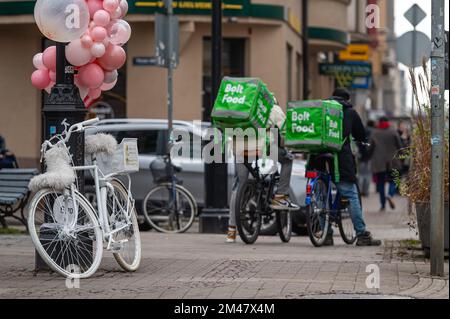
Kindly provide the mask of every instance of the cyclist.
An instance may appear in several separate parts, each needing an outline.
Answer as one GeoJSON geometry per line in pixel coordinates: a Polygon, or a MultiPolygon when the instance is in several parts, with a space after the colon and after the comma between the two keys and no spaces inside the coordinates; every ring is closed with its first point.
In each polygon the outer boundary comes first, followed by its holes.
{"type": "MultiPolygon", "coordinates": [[[[340,182],[336,186],[341,195],[349,200],[352,222],[356,231],[357,239],[356,246],[380,246],[382,241],[374,239],[369,231],[367,231],[363,216],[362,208],[359,195],[359,191],[357,186],[356,167],[356,162],[351,149],[351,136],[357,142],[367,143],[365,128],[359,115],[354,109],[350,101],[350,94],[346,88],[337,88],[330,99],[340,103],[343,107],[344,116],[343,121],[343,136],[345,140],[344,144],[338,155],[340,182]]],[[[334,244],[332,233],[332,229],[330,226],[329,232],[324,244],[329,246],[334,244]]]]}
{"type": "MultiPolygon", "coordinates": [[[[284,127],[286,119],[286,116],[277,102],[273,107],[269,119],[269,128],[278,128],[278,161],[281,165],[280,180],[277,188],[277,192],[271,202],[270,207],[274,210],[298,210],[299,206],[291,202],[289,198],[289,189],[294,157],[291,153],[281,146],[282,139],[280,132],[284,127]]],[[[235,204],[239,183],[245,183],[250,173],[244,163],[235,163],[235,177],[230,200],[230,211],[228,232],[226,242],[231,243],[235,243],[237,234],[236,227],[236,223],[235,204]]],[[[258,152],[258,149],[247,149],[251,147],[247,147],[243,152],[248,154],[254,152],[258,152]]],[[[255,146],[261,145],[260,141],[256,141],[259,143],[255,146]]],[[[244,160],[247,160],[246,156],[244,154],[244,160]]],[[[234,149],[235,154],[236,156],[236,149],[234,149]]]]}

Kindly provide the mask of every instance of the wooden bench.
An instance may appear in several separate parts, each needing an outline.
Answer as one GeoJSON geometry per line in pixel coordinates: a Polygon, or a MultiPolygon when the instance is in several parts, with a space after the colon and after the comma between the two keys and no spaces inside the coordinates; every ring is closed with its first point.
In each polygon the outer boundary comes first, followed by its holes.
{"type": "Polygon", "coordinates": [[[30,194],[28,187],[30,180],[38,173],[38,169],[0,169],[0,223],[5,229],[7,226],[5,217],[11,217],[21,222],[28,230],[27,221],[24,215],[24,210],[27,204],[30,194]],[[14,214],[20,211],[20,217],[14,214]]]}

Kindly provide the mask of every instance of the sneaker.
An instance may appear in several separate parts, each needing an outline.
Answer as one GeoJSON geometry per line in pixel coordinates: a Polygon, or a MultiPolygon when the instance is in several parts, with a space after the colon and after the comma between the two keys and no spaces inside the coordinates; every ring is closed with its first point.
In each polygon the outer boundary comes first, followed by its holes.
{"type": "Polygon", "coordinates": [[[226,242],[229,243],[235,243],[236,241],[237,234],[236,227],[232,227],[230,226],[228,230],[227,236],[226,238],[226,242]]]}
{"type": "Polygon", "coordinates": [[[387,196],[387,200],[391,209],[394,210],[395,210],[396,206],[394,200],[393,202],[393,198],[389,196],[388,198],[387,196]]]}
{"type": "Polygon", "coordinates": [[[327,236],[322,246],[334,246],[334,241],[333,236],[334,235],[331,234],[327,235],[327,236]]]}
{"type": "Polygon", "coordinates": [[[381,240],[373,239],[372,234],[369,232],[367,231],[363,234],[358,236],[357,239],[356,246],[379,246],[382,244],[381,240]]]}
{"type": "Polygon", "coordinates": [[[278,195],[274,195],[276,196],[272,199],[270,206],[273,210],[299,210],[300,208],[299,206],[295,204],[290,201],[288,196],[282,195],[283,196],[278,195]]]}

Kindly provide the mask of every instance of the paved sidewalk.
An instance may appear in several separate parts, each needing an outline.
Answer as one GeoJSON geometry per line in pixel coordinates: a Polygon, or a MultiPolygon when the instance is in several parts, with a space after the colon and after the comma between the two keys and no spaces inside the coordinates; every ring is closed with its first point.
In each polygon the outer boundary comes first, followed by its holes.
{"type": "Polygon", "coordinates": [[[384,246],[366,248],[347,246],[336,236],[334,247],[313,248],[307,237],[293,237],[290,243],[282,244],[278,237],[260,237],[256,244],[249,246],[239,242],[233,245],[225,244],[223,235],[204,235],[193,233],[177,235],[168,235],[151,232],[142,234],[143,248],[142,266],[137,273],[129,274],[121,272],[111,255],[106,252],[101,268],[94,277],[81,281],[79,289],[66,289],[66,280],[55,274],[43,273],[34,274],[34,249],[28,236],[0,236],[0,298],[201,298],[244,298],[382,298],[449,298],[448,275],[448,261],[446,265],[447,275],[444,279],[428,277],[429,265],[420,252],[410,253],[399,240],[415,237],[415,233],[409,231],[404,201],[399,202],[398,211],[379,213],[369,208],[376,207],[376,198],[371,198],[365,202],[367,222],[376,237],[384,239],[384,246]],[[369,289],[366,285],[367,276],[366,267],[374,264],[380,268],[380,289],[369,289]],[[400,254],[401,248],[407,251],[400,254]]]}

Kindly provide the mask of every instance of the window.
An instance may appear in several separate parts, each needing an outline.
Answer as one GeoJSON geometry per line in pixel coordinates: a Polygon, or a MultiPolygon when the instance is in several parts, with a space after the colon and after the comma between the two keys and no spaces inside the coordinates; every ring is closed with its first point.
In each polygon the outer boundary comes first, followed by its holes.
{"type": "Polygon", "coordinates": [[[297,63],[296,72],[296,88],[297,92],[296,97],[297,100],[301,100],[302,98],[302,82],[303,84],[302,77],[302,67],[303,63],[302,56],[299,54],[297,54],[296,57],[296,65],[297,63]]]}
{"type": "Polygon", "coordinates": [[[292,90],[293,85],[292,80],[292,70],[293,64],[292,57],[293,49],[291,45],[287,44],[287,49],[286,54],[287,54],[286,58],[287,64],[286,66],[287,70],[287,97],[288,101],[292,101],[293,97],[292,90]]]}
{"type": "MultiPolygon", "coordinates": [[[[222,46],[222,74],[226,76],[241,77],[245,76],[245,39],[239,38],[224,38],[222,46]]],[[[212,103],[211,96],[212,85],[211,80],[212,65],[211,56],[211,38],[204,38],[203,43],[203,109],[208,111],[212,103]]]]}

